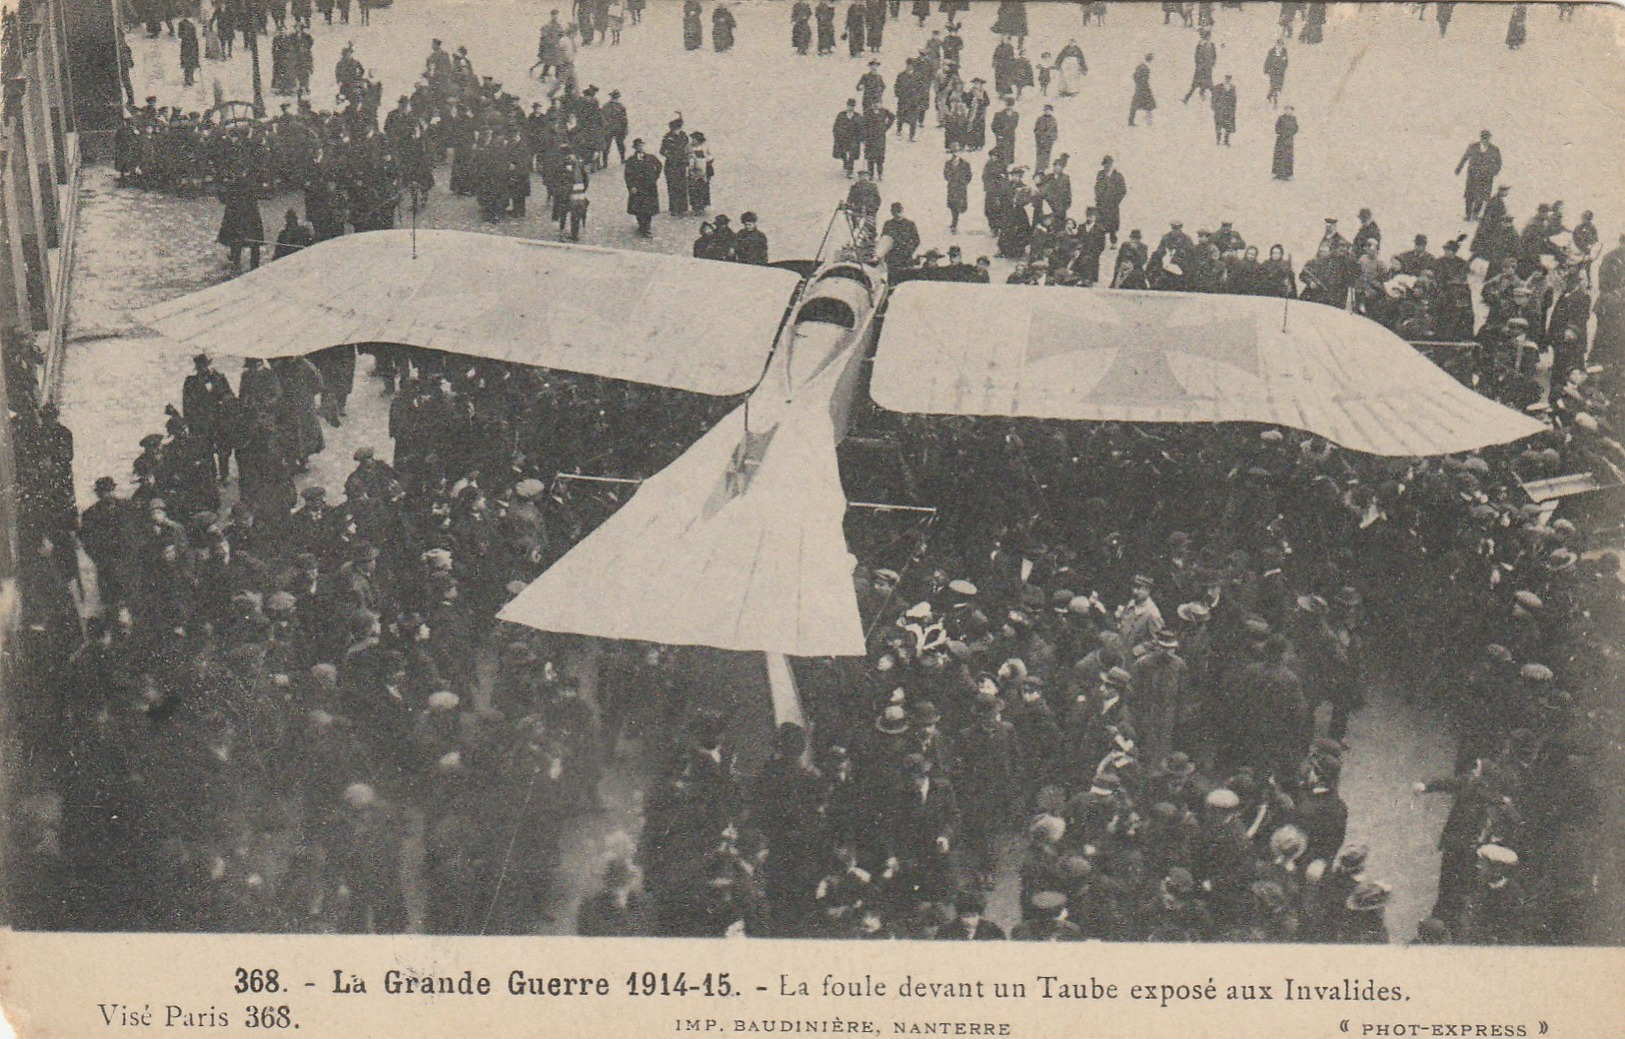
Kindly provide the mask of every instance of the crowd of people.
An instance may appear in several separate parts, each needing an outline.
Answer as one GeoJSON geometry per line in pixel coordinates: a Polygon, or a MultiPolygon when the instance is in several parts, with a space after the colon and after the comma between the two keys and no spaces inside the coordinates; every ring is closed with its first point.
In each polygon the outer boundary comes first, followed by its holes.
{"type": "MultiPolygon", "coordinates": [[[[228,930],[400,931],[408,926],[401,850],[408,817],[423,819],[425,928],[442,933],[533,932],[545,913],[563,822],[598,807],[597,779],[615,746],[603,693],[594,706],[564,672],[555,641],[495,623],[496,609],[612,510],[614,500],[554,478],[559,471],[654,473],[719,416],[718,403],[643,387],[379,346],[375,371],[392,391],[389,462],[363,447],[342,488],[296,487],[295,477],[323,444],[322,426],[343,423],[357,363],[353,348],[245,367],[236,386],[201,354],[161,432],[143,438],[128,498],[105,476],[89,509],[43,512],[32,530],[28,665],[49,683],[26,713],[54,760],[59,809],[41,824],[60,836],[24,869],[42,893],[35,926],[228,930]],[[62,551],[78,543],[93,564],[99,608],[81,627],[62,551]],[[498,673],[482,686],[481,659],[494,654],[498,673]],[[625,437],[620,421],[635,421],[642,437],[625,437]]],[[[626,700],[629,726],[647,709],[643,694],[626,700]]]]}
{"type": "MultiPolygon", "coordinates": [[[[647,898],[627,898],[633,864],[616,860],[605,890],[623,910],[616,924],[664,933],[976,938],[1004,936],[985,914],[997,854],[1012,834],[1026,837],[1016,938],[1386,941],[1383,910],[1390,889],[1364,870],[1368,847],[1345,844],[1347,811],[1337,792],[1350,715],[1360,709],[1368,683],[1402,671],[1415,696],[1447,705],[1460,728],[1456,774],[1418,778],[1418,791],[1451,791],[1438,901],[1415,940],[1505,943],[1573,941],[1588,897],[1576,834],[1590,823],[1582,701],[1594,703],[1618,676],[1606,644],[1622,618],[1617,556],[1581,557],[1587,538],[1569,520],[1541,523],[1539,508],[1519,504],[1518,480],[1567,469],[1597,448],[1595,418],[1572,405],[1544,443],[1430,461],[1360,459],[1303,434],[1020,422],[1004,424],[890,416],[907,462],[868,474],[852,494],[909,491],[938,510],[929,530],[854,538],[871,657],[833,679],[804,681],[813,734],[782,727],[773,757],[752,783],[734,779],[718,721],[700,717],[651,802],[642,855],[647,898]]],[[[595,908],[590,933],[614,932],[595,908]]]]}
{"type": "MultiPolygon", "coordinates": [[[[1575,942],[1592,895],[1584,871],[1595,724],[1585,710],[1620,680],[1608,647],[1622,620],[1618,559],[1574,524],[1526,503],[1522,482],[1619,463],[1617,387],[1625,307],[1625,244],[1600,259],[1589,213],[1570,231],[1556,202],[1514,236],[1483,147],[1463,158],[1478,236],[1383,257],[1381,232],[1368,212],[1351,240],[1330,219],[1316,257],[1296,271],[1279,245],[1265,258],[1229,223],[1191,238],[1176,221],[1154,246],[1120,220],[1127,178],[1104,158],[1081,224],[1071,219],[1070,156],[1042,151],[1030,185],[1015,156],[1015,129],[976,81],[939,89],[946,58],[925,51],[893,82],[894,114],[874,63],[834,127],[834,153],[855,179],[846,207],[889,241],[892,276],[988,281],[988,264],[926,250],[899,204],[878,228],[887,133],[915,135],[935,105],[950,148],[943,175],[956,225],[974,179],[963,153],[990,149],[981,179],[987,218],[1019,284],[1250,293],[1350,306],[1416,340],[1479,340],[1469,380],[1512,404],[1542,406],[1551,431],[1516,445],[1439,459],[1371,459],[1290,429],[954,419],[864,411],[860,432],[891,449],[846,457],[849,495],[935,509],[924,522],[879,513],[848,524],[870,653],[863,661],[797,661],[809,726],[780,726],[768,761],[748,779],[734,770],[738,739],[668,646],[604,645],[593,684],[576,678],[583,644],[498,623],[498,608],[608,515],[620,499],[569,472],[633,480],[658,472],[730,405],[645,387],[383,345],[368,348],[390,401],[387,447],[361,448],[343,488],[298,485],[355,391],[356,350],[245,365],[235,384],[204,354],[132,464],[133,494],[105,474],[88,510],[72,505],[72,438],[50,408],[31,407],[24,498],[25,713],[60,801],[27,800],[17,871],[39,893],[26,926],[273,931],[525,933],[542,926],[564,827],[600,807],[599,778],[626,746],[657,763],[640,836],[608,849],[603,887],[580,907],[581,934],[1386,942],[1390,885],[1366,870],[1371,848],[1351,837],[1338,781],[1368,689],[1402,674],[1407,694],[1446,707],[1458,731],[1455,772],[1415,781],[1455,799],[1442,834],[1439,896],[1416,942],[1575,942]],[[1012,854],[1020,858],[1014,917],[989,919],[996,881],[1012,854]],[[1495,266],[1476,320],[1466,266],[1480,256],[1495,266]],[[74,559],[76,544],[91,562],[98,612],[74,559]],[[425,918],[412,922],[407,891],[421,881],[425,918]]],[[[642,5],[585,0],[542,34],[538,63],[561,84],[551,106],[531,111],[436,40],[421,83],[379,122],[379,92],[349,52],[335,71],[344,108],[228,122],[139,109],[122,133],[120,173],[159,190],[225,189],[232,245],[262,245],[246,214],[272,189],[304,189],[310,231],[291,213],[289,250],[369,223],[407,185],[427,186],[448,153],[452,192],[477,196],[485,219],[522,214],[532,172],[541,171],[562,225],[580,234],[586,180],[627,137],[625,118],[561,72],[576,44],[609,42],[642,5]],[[142,140],[174,134],[216,159],[166,166],[142,140]]],[[[636,138],[624,160],[629,212],[647,233],[665,179],[670,212],[706,212],[713,165],[705,140],[674,118],[655,158],[636,138]]],[[[752,215],[703,223],[695,256],[765,263],[767,240],[752,215]]],[[[1025,88],[1022,6],[1004,3],[996,27],[1012,48],[993,70],[996,94],[1025,88]]],[[[833,51],[834,5],[794,4],[792,46],[833,51]]],[[[862,0],[849,6],[847,42],[867,54],[901,7],[862,0]]],[[[1064,87],[1085,65],[1066,49],[1036,77],[1064,87]]],[[[1282,5],[1306,16],[1299,40],[1318,42],[1325,4],[1282,5]]],[[[1211,24],[1213,4],[1167,4],[1164,15],[1211,24]]]]}
{"type": "MultiPolygon", "coordinates": [[[[417,83],[389,111],[382,111],[382,83],[370,76],[348,43],[334,69],[338,109],[322,112],[305,96],[281,104],[277,116],[256,116],[239,104],[223,104],[204,114],[159,105],[156,95],[128,110],[116,133],[114,163],[122,184],[181,194],[217,191],[226,207],[219,238],[237,265],[245,248],[257,267],[262,247],[278,244],[267,237],[258,202],[281,192],[303,192],[304,217],[317,243],[347,232],[394,227],[404,208],[425,206],[442,166],[452,195],[475,197],[484,222],[525,217],[534,178],[539,178],[560,234],[578,241],[586,222],[591,174],[622,163],[629,199],[627,209],[646,236],[660,208],[660,183],[664,180],[671,214],[706,214],[716,163],[704,133],[686,125],[679,112],[654,151],[629,134],[629,115],[619,91],[577,84],[572,55],[593,30],[575,22],[563,23],[555,9],[540,34],[538,69],[547,86],[548,102],[534,101],[529,110],[493,76],[477,74],[465,46],[452,51],[434,39],[417,83]]],[[[308,86],[308,60],[294,78],[308,86]]],[[[592,18],[588,3],[578,5],[577,17],[592,18]]],[[[296,22],[289,39],[303,32],[296,22]]]]}

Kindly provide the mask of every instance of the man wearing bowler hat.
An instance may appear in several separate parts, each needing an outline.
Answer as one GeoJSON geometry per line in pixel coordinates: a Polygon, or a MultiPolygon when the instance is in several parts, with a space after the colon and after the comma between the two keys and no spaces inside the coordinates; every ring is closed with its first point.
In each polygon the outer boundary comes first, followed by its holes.
{"type": "Polygon", "coordinates": [[[183,384],[182,413],[189,429],[209,446],[214,455],[218,472],[218,479],[222,484],[228,480],[232,450],[229,433],[233,422],[236,399],[228,379],[214,368],[208,354],[200,353],[193,358],[194,372],[186,377],[183,384]]]}

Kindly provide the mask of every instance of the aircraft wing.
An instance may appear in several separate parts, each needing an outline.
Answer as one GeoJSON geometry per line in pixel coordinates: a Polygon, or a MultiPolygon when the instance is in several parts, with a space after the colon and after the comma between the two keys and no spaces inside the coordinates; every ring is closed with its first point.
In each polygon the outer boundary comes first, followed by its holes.
{"type": "Polygon", "coordinates": [[[416,232],[416,259],[410,230],[387,230],[334,238],[227,282],[135,312],[135,320],[185,348],[264,358],[305,354],[339,344],[374,342],[396,343],[717,395],[741,394],[756,385],[799,277],[790,271],[656,254],[573,246],[479,233],[437,230],[416,232]]]}
{"type": "Polygon", "coordinates": [[[1049,289],[910,281],[893,291],[872,375],[871,396],[880,406],[898,412],[1136,422],[1256,422],[1301,428],[1351,449],[1379,455],[1418,456],[1454,453],[1513,441],[1545,430],[1544,424],[1470,391],[1381,325],[1337,309],[1310,303],[1260,297],[1142,291],[1049,289]]]}
{"type": "Polygon", "coordinates": [[[858,367],[859,349],[854,347],[807,386],[778,423],[764,429],[759,408],[748,432],[746,405],[734,410],[671,465],[647,481],[628,502],[507,605],[498,618],[546,631],[797,656],[862,656],[866,648],[852,578],[855,562],[847,547],[842,526],[846,505],[836,453],[837,390],[858,367]],[[754,463],[741,469],[743,455],[754,463]]]}

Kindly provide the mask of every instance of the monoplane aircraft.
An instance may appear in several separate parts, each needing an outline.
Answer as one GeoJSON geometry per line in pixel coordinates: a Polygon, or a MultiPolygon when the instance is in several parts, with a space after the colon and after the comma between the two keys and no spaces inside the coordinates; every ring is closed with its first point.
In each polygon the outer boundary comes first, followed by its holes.
{"type": "Polygon", "coordinates": [[[837,453],[870,358],[869,395],[880,408],[907,413],[1155,423],[1261,423],[1299,428],[1356,451],[1396,457],[1450,454],[1517,440],[1547,427],[1465,388],[1381,325],[1332,306],[1247,296],[911,281],[890,286],[883,261],[888,242],[856,242],[835,259],[788,270],[461,232],[395,230],[339,237],[223,284],[140,311],[135,318],[187,350],[218,348],[251,357],[293,356],[349,343],[396,343],[746,400],[665,469],[645,481],[627,503],[505,606],[499,618],[549,632],[764,653],[779,718],[800,716],[787,657],[862,656],[866,649],[842,522],[847,508],[837,453]]]}

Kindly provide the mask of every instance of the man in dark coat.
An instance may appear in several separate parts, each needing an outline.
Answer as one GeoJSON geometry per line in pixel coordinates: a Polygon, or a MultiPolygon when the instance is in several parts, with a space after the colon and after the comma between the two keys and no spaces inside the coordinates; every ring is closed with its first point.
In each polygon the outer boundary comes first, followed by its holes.
{"type": "Polygon", "coordinates": [[[1254,766],[1262,777],[1273,776],[1285,780],[1296,776],[1310,743],[1313,723],[1299,677],[1284,661],[1286,642],[1282,636],[1273,633],[1260,645],[1259,657],[1241,670],[1234,696],[1232,719],[1231,754],[1237,762],[1254,766]]]}
{"type": "Polygon", "coordinates": [[[1087,207],[1084,222],[1078,229],[1079,250],[1071,265],[1071,270],[1077,275],[1080,284],[1087,287],[1097,284],[1100,279],[1100,263],[1106,249],[1106,235],[1100,224],[1096,207],[1087,207]]]}
{"type": "Polygon", "coordinates": [[[1055,162],[1054,167],[1043,178],[1040,191],[1043,205],[1047,206],[1052,215],[1057,229],[1064,229],[1073,200],[1073,191],[1070,176],[1067,170],[1070,155],[1063,153],[1055,162]]]}
{"type": "Polygon", "coordinates": [[[273,260],[280,259],[293,254],[315,243],[315,234],[312,227],[300,221],[298,211],[290,207],[285,214],[285,223],[278,236],[273,254],[273,260]]]}
{"type": "Polygon", "coordinates": [[[1337,789],[1341,766],[1340,758],[1316,753],[1307,764],[1302,787],[1295,801],[1294,820],[1307,836],[1307,848],[1301,860],[1306,864],[1322,859],[1330,866],[1346,838],[1348,809],[1337,789]]]}
{"type": "Polygon", "coordinates": [[[1223,82],[1213,87],[1211,101],[1215,127],[1216,143],[1228,147],[1236,127],[1237,97],[1232,75],[1225,75],[1223,82]]]}
{"type": "Polygon", "coordinates": [[[645,152],[643,138],[633,140],[633,155],[624,162],[624,177],[628,192],[627,212],[635,217],[637,224],[637,234],[649,238],[652,234],[652,219],[659,211],[659,186],[662,170],[662,161],[645,152]]]}
{"type": "Polygon", "coordinates": [[[940,900],[953,889],[953,857],[961,821],[959,805],[952,782],[933,773],[931,760],[923,754],[908,754],[903,763],[904,781],[896,793],[889,832],[894,853],[902,864],[908,878],[906,883],[920,900],[940,900]]]}
{"type": "Polygon", "coordinates": [[[756,213],[748,211],[741,215],[741,230],[734,236],[734,261],[756,265],[767,265],[769,261],[769,245],[767,237],[757,226],[758,220],[756,213]]]}
{"type": "Polygon", "coordinates": [[[265,233],[259,209],[257,187],[248,176],[234,179],[221,190],[224,213],[216,241],[228,248],[233,270],[240,270],[242,253],[245,247],[249,250],[251,270],[258,267],[265,233]]]}
{"type": "Polygon", "coordinates": [[[953,773],[960,777],[958,792],[962,811],[963,835],[960,842],[965,856],[965,866],[983,879],[991,879],[996,867],[996,843],[1001,830],[1009,821],[1014,801],[1014,774],[1016,754],[1016,738],[1013,726],[1001,717],[1002,700],[991,689],[974,701],[978,719],[967,727],[957,745],[953,773]]]}
{"type": "Polygon", "coordinates": [[[1094,191],[1097,209],[1102,229],[1106,232],[1112,245],[1117,245],[1117,235],[1121,225],[1121,204],[1127,192],[1126,182],[1121,172],[1114,167],[1112,156],[1103,157],[1100,170],[1097,174],[1094,191]]]}
{"type": "Polygon", "coordinates": [[[1153,59],[1153,55],[1148,53],[1136,68],[1133,74],[1134,90],[1128,120],[1128,126],[1136,126],[1136,116],[1141,112],[1145,112],[1148,126],[1152,124],[1156,104],[1151,85],[1151,68],[1150,63],[1153,59]]]}
{"type": "Polygon", "coordinates": [[[602,149],[599,164],[604,167],[608,166],[610,145],[614,145],[619,159],[623,164],[626,160],[626,139],[629,128],[628,115],[619,90],[611,90],[608,101],[603,106],[600,113],[602,122],[602,149]]]}
{"type": "Polygon", "coordinates": [[[800,55],[806,56],[812,41],[812,6],[805,0],[796,0],[792,8],[791,18],[792,24],[792,48],[800,55]]]}
{"type": "Polygon", "coordinates": [[[1042,173],[1048,168],[1054,146],[1058,139],[1058,123],[1054,115],[1054,107],[1050,104],[1045,104],[1042,113],[1035,122],[1033,131],[1035,142],[1035,155],[1034,170],[1042,173]]]}
{"type": "Polygon", "coordinates": [[[231,433],[235,418],[236,398],[226,377],[214,369],[207,353],[194,356],[195,371],[184,380],[182,398],[183,417],[191,431],[210,446],[216,458],[219,481],[224,482],[228,479],[231,453],[231,433]]]}
{"type": "Polygon", "coordinates": [[[860,93],[863,111],[867,112],[882,104],[887,84],[879,71],[880,61],[869,61],[868,70],[857,83],[856,88],[860,93]]]}
{"type": "Polygon", "coordinates": [[[857,109],[857,99],[848,99],[845,108],[835,118],[832,130],[832,157],[841,160],[845,176],[850,179],[854,176],[855,164],[860,155],[864,136],[864,119],[857,109]]]}
{"type": "Polygon", "coordinates": [[[78,538],[87,555],[95,566],[103,616],[111,617],[124,602],[128,585],[128,561],[126,557],[127,531],[139,517],[130,502],[116,496],[116,482],[110,477],[102,476],[95,481],[94,492],[98,500],[84,511],[79,521],[78,538]]]}
{"type": "Polygon", "coordinates": [[[894,114],[883,103],[867,110],[862,117],[863,139],[863,150],[867,169],[878,180],[883,180],[886,155],[888,133],[895,120],[894,114]]]}
{"type": "Polygon", "coordinates": [[[876,229],[876,222],[881,204],[881,197],[879,189],[866,170],[859,172],[858,179],[849,190],[846,202],[847,209],[872,236],[876,229]]]}
{"type": "Polygon", "coordinates": [[[946,184],[947,204],[951,217],[950,231],[957,234],[959,218],[968,208],[968,188],[974,176],[971,166],[960,153],[958,149],[954,149],[945,163],[943,173],[946,184]]]}
{"type": "Polygon", "coordinates": [[[993,115],[990,126],[994,137],[994,147],[1007,164],[1014,163],[1015,139],[1020,120],[1020,114],[1015,109],[1015,97],[1007,94],[1004,98],[1004,108],[993,115]]]}
{"type": "Polygon", "coordinates": [[[765,884],[780,925],[793,927],[809,916],[814,907],[815,890],[823,863],[823,834],[816,822],[824,793],[824,780],[818,771],[802,761],[806,748],[806,732],[797,724],[786,722],[777,731],[775,751],[763,767],[750,792],[751,821],[760,831],[768,853],[765,884]]]}
{"type": "Polygon", "coordinates": [[[1467,173],[1464,191],[1465,219],[1471,221],[1478,217],[1493,193],[1494,182],[1502,167],[1502,158],[1499,148],[1491,142],[1491,133],[1487,129],[1480,132],[1479,140],[1470,144],[1464,152],[1455,169],[1455,174],[1460,175],[1464,168],[1467,173]]]}
{"type": "Polygon", "coordinates": [[[1273,108],[1278,105],[1289,63],[1289,58],[1284,37],[1278,40],[1266,57],[1263,68],[1269,83],[1267,98],[1273,108]]]}
{"type": "Polygon", "coordinates": [[[893,202],[890,208],[890,217],[881,228],[881,234],[891,239],[891,248],[886,257],[888,268],[894,276],[900,271],[914,265],[914,254],[922,242],[915,222],[903,215],[903,203],[893,202]]]}
{"type": "Polygon", "coordinates": [[[1553,349],[1553,362],[1550,379],[1550,397],[1554,403],[1561,397],[1571,373],[1585,365],[1589,317],[1592,307],[1592,298],[1586,287],[1583,270],[1571,267],[1564,278],[1563,286],[1550,311],[1544,343],[1553,349]]]}
{"type": "Polygon", "coordinates": [[[1428,249],[1428,236],[1419,234],[1414,237],[1412,249],[1397,254],[1392,258],[1399,267],[1400,273],[1412,276],[1419,276],[1425,271],[1432,271],[1438,259],[1428,249]]]}
{"type": "Polygon", "coordinates": [[[1199,93],[1205,98],[1214,86],[1214,72],[1216,67],[1217,51],[1209,30],[1204,29],[1199,32],[1199,40],[1195,47],[1193,77],[1189,90],[1183,99],[1183,103],[1188,103],[1192,96],[1199,93]]]}

